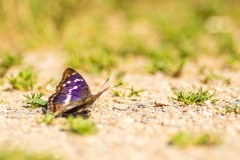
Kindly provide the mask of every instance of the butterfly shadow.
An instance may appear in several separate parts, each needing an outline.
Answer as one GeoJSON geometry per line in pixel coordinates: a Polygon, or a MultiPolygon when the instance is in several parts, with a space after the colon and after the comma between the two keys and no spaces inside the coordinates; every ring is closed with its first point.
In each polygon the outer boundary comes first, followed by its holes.
{"type": "Polygon", "coordinates": [[[71,115],[72,116],[75,118],[80,116],[81,117],[85,119],[89,118],[91,116],[90,112],[92,111],[85,109],[87,110],[83,110],[79,112],[73,114],[61,115],[63,117],[67,117],[71,115]]]}
{"type": "MultiPolygon", "coordinates": [[[[91,111],[87,109],[83,110],[80,111],[80,112],[69,114],[59,114],[55,116],[58,117],[63,117],[67,118],[69,116],[73,116],[75,118],[79,116],[85,119],[89,118],[91,114],[90,113],[91,111]]],[[[42,112],[43,114],[47,114],[48,110],[46,106],[43,106],[42,108],[42,112]]]]}

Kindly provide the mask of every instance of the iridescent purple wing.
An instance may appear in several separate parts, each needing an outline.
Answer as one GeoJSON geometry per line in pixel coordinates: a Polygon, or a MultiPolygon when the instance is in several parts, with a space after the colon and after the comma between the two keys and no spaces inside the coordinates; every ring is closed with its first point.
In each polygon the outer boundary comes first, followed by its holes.
{"type": "Polygon", "coordinates": [[[64,107],[59,108],[58,113],[63,114],[61,115],[65,115],[72,114],[89,107],[90,106],[100,97],[102,93],[106,91],[109,88],[107,88],[97,94],[96,95],[92,95],[82,98],[78,100],[71,101],[69,104],[65,105],[64,106],[64,107]]]}
{"type": "Polygon", "coordinates": [[[92,96],[90,89],[88,86],[88,85],[84,79],[79,73],[74,70],[70,68],[69,68],[65,70],[63,74],[62,79],[56,88],[56,93],[49,97],[48,103],[48,107],[51,112],[54,113],[58,111],[59,109],[64,107],[68,105],[72,102],[80,101],[87,98],[88,97],[92,96]]]}

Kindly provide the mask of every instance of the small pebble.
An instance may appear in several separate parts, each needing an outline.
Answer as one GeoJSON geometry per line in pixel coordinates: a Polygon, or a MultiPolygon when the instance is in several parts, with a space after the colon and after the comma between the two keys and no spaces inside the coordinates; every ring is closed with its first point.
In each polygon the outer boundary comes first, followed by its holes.
{"type": "Polygon", "coordinates": [[[140,103],[136,106],[139,108],[146,108],[146,104],[142,103],[140,103]]]}
{"type": "Polygon", "coordinates": [[[209,117],[213,115],[213,114],[207,111],[203,111],[202,114],[207,117],[209,117]]]}
{"type": "Polygon", "coordinates": [[[212,103],[210,102],[212,101],[209,100],[205,101],[206,106],[207,105],[210,105],[212,103]]]}
{"type": "Polygon", "coordinates": [[[239,107],[240,103],[240,100],[233,100],[231,103],[234,105],[238,105],[239,107]]]}
{"type": "Polygon", "coordinates": [[[132,118],[126,118],[125,117],[124,122],[130,124],[134,122],[135,120],[132,118]]]}
{"type": "Polygon", "coordinates": [[[9,112],[7,108],[3,108],[1,111],[5,114],[9,112]]]}
{"type": "Polygon", "coordinates": [[[213,105],[209,104],[210,105],[207,105],[208,110],[209,109],[213,109],[214,108],[213,105]]]}
{"type": "Polygon", "coordinates": [[[127,104],[123,104],[115,103],[113,108],[116,109],[123,111],[128,109],[128,105],[127,104]]]}
{"type": "Polygon", "coordinates": [[[188,117],[192,118],[196,116],[196,113],[194,111],[190,110],[187,112],[188,117]]]}
{"type": "Polygon", "coordinates": [[[28,116],[23,112],[21,111],[17,111],[9,115],[9,118],[25,118],[28,116]]]}

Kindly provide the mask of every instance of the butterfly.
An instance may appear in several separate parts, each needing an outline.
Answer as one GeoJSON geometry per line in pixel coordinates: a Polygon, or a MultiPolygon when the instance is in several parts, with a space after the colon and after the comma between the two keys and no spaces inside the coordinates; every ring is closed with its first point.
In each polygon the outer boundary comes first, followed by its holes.
{"type": "Polygon", "coordinates": [[[49,97],[47,105],[50,112],[54,114],[67,115],[76,113],[79,111],[89,107],[109,88],[107,88],[98,93],[94,95],[92,94],[90,89],[88,85],[84,79],[78,72],[73,69],[69,68],[67,68],[64,72],[62,78],[60,82],[57,86],[54,94],[49,97]]]}

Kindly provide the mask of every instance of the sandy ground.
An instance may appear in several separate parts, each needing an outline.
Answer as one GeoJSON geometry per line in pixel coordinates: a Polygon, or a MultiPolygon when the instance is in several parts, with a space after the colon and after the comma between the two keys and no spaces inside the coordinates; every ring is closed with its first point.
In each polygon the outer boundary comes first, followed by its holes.
{"type": "MultiPolygon", "coordinates": [[[[138,97],[112,97],[112,91],[105,92],[90,110],[90,118],[96,123],[99,130],[97,134],[86,136],[76,135],[63,130],[60,125],[64,118],[58,118],[53,125],[48,126],[42,123],[38,123],[38,120],[41,115],[41,109],[31,110],[27,109],[23,103],[25,92],[15,91],[1,91],[0,116],[0,146],[6,147],[16,147],[28,150],[37,151],[46,151],[52,153],[57,157],[68,160],[83,159],[98,159],[109,160],[136,159],[140,160],[151,159],[181,159],[190,160],[194,159],[201,160],[209,159],[213,160],[226,159],[240,159],[239,151],[240,147],[240,120],[238,115],[230,114],[224,114],[226,106],[233,101],[240,99],[240,75],[238,71],[233,71],[225,68],[215,67],[215,72],[224,77],[231,79],[231,83],[227,84],[221,79],[216,80],[207,84],[202,83],[202,75],[199,74],[199,67],[205,65],[211,67],[220,63],[220,62],[208,60],[204,60],[195,64],[188,63],[184,70],[183,76],[179,78],[172,78],[162,74],[150,75],[139,72],[142,70],[129,70],[123,78],[123,80],[126,84],[118,88],[119,90],[132,86],[137,89],[147,89],[138,97]],[[168,144],[170,136],[179,131],[188,131],[197,133],[206,132],[215,132],[223,138],[223,142],[221,145],[212,147],[196,147],[178,148],[168,144]],[[216,98],[220,99],[214,104],[207,104],[203,106],[192,105],[186,106],[174,101],[170,97],[174,95],[172,89],[189,91],[190,89],[196,90],[200,87],[211,92],[217,91],[216,98]],[[154,105],[155,101],[163,103],[169,106],[158,107],[154,105]]],[[[52,78],[59,82],[64,70],[63,59],[58,58],[51,53],[41,54],[41,61],[39,59],[40,55],[28,54],[30,56],[25,57],[26,64],[33,65],[38,72],[39,78],[39,83],[42,84],[52,78]]],[[[108,75],[96,76],[85,74],[82,74],[88,83],[93,93],[96,93],[105,80],[108,75]]],[[[46,96],[43,99],[47,99],[54,91],[55,86],[50,86],[49,90],[45,92],[46,96]]],[[[114,84],[114,81],[110,81],[108,85],[114,84]]]]}

